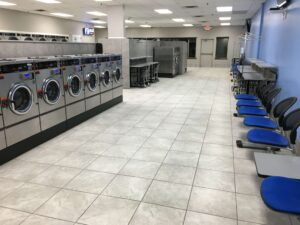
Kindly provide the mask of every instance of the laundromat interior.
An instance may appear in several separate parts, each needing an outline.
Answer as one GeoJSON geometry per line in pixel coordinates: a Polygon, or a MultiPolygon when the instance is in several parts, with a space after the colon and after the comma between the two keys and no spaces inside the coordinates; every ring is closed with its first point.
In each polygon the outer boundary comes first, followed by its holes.
{"type": "Polygon", "coordinates": [[[300,225],[300,59],[300,0],[49,0],[0,0],[0,225],[300,225]]]}

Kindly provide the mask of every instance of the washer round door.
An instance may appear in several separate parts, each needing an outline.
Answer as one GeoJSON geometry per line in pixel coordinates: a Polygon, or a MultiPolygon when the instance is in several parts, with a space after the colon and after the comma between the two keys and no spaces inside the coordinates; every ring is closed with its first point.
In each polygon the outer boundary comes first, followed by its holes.
{"type": "Polygon", "coordinates": [[[102,73],[102,82],[105,87],[109,86],[109,85],[111,81],[110,75],[109,71],[106,71],[102,73]]]}
{"type": "Polygon", "coordinates": [[[8,96],[9,106],[12,112],[18,115],[23,115],[28,113],[31,109],[33,105],[33,94],[30,88],[25,84],[15,84],[11,89],[9,92],[8,96]]]}
{"type": "Polygon", "coordinates": [[[97,76],[95,72],[92,72],[86,75],[86,83],[89,90],[89,91],[94,92],[97,90],[98,81],[97,80],[97,76]]]}
{"type": "Polygon", "coordinates": [[[71,75],[70,77],[69,75],[68,82],[68,86],[69,94],[74,97],[78,97],[81,93],[82,89],[82,83],[80,77],[77,75],[71,75]]]}
{"type": "Polygon", "coordinates": [[[120,82],[121,76],[121,70],[122,69],[118,68],[114,71],[114,78],[116,82],[120,82]]]}
{"type": "Polygon", "coordinates": [[[57,103],[59,100],[61,96],[61,87],[58,81],[54,79],[50,78],[45,81],[43,85],[43,97],[46,103],[50,104],[48,105],[53,105],[57,103]]]}

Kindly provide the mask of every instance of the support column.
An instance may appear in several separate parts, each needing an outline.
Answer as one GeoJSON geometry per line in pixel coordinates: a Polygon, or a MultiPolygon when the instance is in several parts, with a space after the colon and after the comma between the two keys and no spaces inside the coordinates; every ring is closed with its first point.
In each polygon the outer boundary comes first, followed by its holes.
{"type": "Polygon", "coordinates": [[[111,5],[113,6],[108,6],[108,12],[107,10],[108,18],[107,16],[108,34],[108,38],[111,39],[116,39],[125,38],[125,25],[124,18],[125,20],[124,11],[124,5],[111,5]]]}

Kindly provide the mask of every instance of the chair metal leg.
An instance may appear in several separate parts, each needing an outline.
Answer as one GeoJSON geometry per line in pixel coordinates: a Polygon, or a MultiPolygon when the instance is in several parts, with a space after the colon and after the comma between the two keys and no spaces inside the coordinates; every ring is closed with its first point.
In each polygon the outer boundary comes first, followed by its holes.
{"type": "Polygon", "coordinates": [[[276,146],[269,146],[258,144],[248,142],[244,142],[241,140],[236,140],[236,144],[238,148],[245,148],[261,150],[273,152],[276,151],[280,151],[281,148],[276,146]]]}

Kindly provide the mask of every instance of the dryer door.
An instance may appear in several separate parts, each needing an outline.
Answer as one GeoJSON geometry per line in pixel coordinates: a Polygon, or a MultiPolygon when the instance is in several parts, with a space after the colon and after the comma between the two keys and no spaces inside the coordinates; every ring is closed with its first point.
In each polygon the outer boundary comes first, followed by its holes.
{"type": "Polygon", "coordinates": [[[121,78],[121,69],[120,68],[116,68],[116,70],[114,72],[114,79],[118,84],[120,82],[121,78]]]}
{"type": "Polygon", "coordinates": [[[68,79],[68,86],[69,94],[74,97],[76,97],[80,96],[80,95],[82,91],[82,83],[80,77],[77,75],[70,75],[68,79]]]}
{"type": "Polygon", "coordinates": [[[9,106],[12,112],[18,115],[23,115],[28,113],[31,109],[33,105],[33,94],[30,88],[25,84],[15,84],[11,89],[9,92],[8,96],[9,106]]]}
{"type": "Polygon", "coordinates": [[[95,72],[92,72],[86,75],[86,83],[89,90],[89,91],[94,92],[97,90],[98,81],[97,80],[97,76],[95,72]]]}
{"type": "Polygon", "coordinates": [[[50,78],[45,81],[43,85],[43,97],[46,103],[50,105],[54,105],[54,104],[58,103],[59,100],[61,96],[61,87],[58,81],[52,78],[50,78]]]}
{"type": "Polygon", "coordinates": [[[102,73],[102,82],[105,87],[109,86],[111,82],[110,74],[109,71],[106,71],[102,73]]]}

